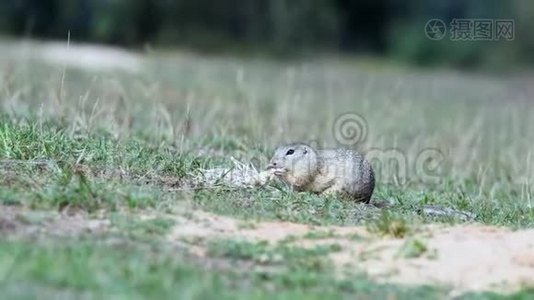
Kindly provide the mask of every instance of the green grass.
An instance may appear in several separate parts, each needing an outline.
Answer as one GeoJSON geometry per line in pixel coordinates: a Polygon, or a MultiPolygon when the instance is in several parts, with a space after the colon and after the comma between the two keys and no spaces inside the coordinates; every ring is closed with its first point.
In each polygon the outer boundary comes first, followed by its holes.
{"type": "MultiPolygon", "coordinates": [[[[411,299],[415,298],[440,299],[447,295],[445,290],[430,287],[406,288],[371,283],[364,277],[355,277],[345,280],[335,280],[315,263],[302,268],[301,262],[333,250],[324,248],[303,250],[283,247],[270,248],[262,244],[222,242],[213,248],[216,254],[241,259],[260,259],[261,255],[281,253],[278,264],[288,263],[299,267],[291,272],[267,272],[244,269],[237,263],[224,266],[214,272],[206,267],[210,261],[192,260],[178,249],[162,245],[143,246],[137,243],[106,239],[101,236],[99,240],[90,237],[72,240],[50,241],[42,243],[3,240],[0,246],[0,288],[4,297],[11,299],[25,299],[38,297],[53,298],[61,297],[72,298],[86,297],[95,298],[133,299],[151,297],[164,298],[199,299],[275,299],[311,298],[315,299],[334,298],[353,298],[353,294],[365,298],[382,298],[411,299]]],[[[488,293],[467,295],[466,299],[501,299],[498,295],[488,293]]],[[[533,296],[534,291],[527,290],[509,297],[515,299],[527,299],[533,296]]],[[[262,260],[264,265],[272,261],[262,260]]]]}
{"type": "Polygon", "coordinates": [[[264,241],[254,242],[229,240],[213,241],[209,246],[209,250],[211,255],[243,260],[250,260],[260,264],[273,264],[281,265],[290,270],[304,273],[311,272],[326,272],[333,269],[324,259],[329,253],[336,252],[341,250],[340,246],[336,244],[317,246],[313,248],[303,248],[282,243],[274,246],[264,241]]]}
{"type": "MultiPolygon", "coordinates": [[[[39,166],[27,166],[23,164],[15,167],[2,180],[10,183],[0,188],[4,196],[1,200],[6,204],[22,204],[37,208],[79,208],[92,212],[102,209],[115,210],[121,207],[136,208],[162,208],[174,205],[185,199],[189,199],[188,192],[168,191],[169,186],[160,180],[147,178],[147,180],[133,176],[103,178],[91,177],[75,170],[75,166],[66,166],[62,169],[54,170],[39,170],[39,166]]],[[[325,198],[307,194],[296,194],[289,191],[280,192],[272,189],[244,190],[218,188],[194,191],[192,196],[193,202],[198,207],[220,213],[238,216],[249,219],[268,219],[283,220],[314,224],[338,224],[343,225],[363,223],[376,219],[373,227],[388,226],[381,218],[376,218],[376,210],[357,204],[344,202],[338,199],[325,198]]],[[[476,203],[464,205],[449,201],[444,196],[444,200],[431,202],[475,212],[478,216],[477,220],[491,224],[522,226],[531,226],[533,217],[532,211],[525,208],[521,210],[516,207],[500,203],[476,207],[476,203]]],[[[440,221],[422,216],[415,212],[427,203],[405,192],[403,202],[392,208],[390,214],[399,220],[409,220],[412,224],[440,221]]],[[[171,182],[179,186],[179,176],[171,182]]]]}
{"type": "MultiPolygon", "coordinates": [[[[355,298],[442,298],[447,292],[430,286],[410,289],[379,285],[361,277],[348,282],[335,279],[319,256],[332,249],[303,250],[292,247],[225,241],[212,246],[209,259],[231,260],[237,268],[241,263],[289,266],[280,273],[258,273],[226,268],[213,270],[200,263],[191,263],[184,253],[174,253],[161,239],[173,225],[172,220],[138,218],[145,210],[171,212],[173,208],[187,206],[242,219],[244,227],[252,227],[256,220],[279,220],[318,225],[346,225],[363,224],[381,234],[402,237],[424,223],[453,223],[459,220],[424,217],[417,212],[426,204],[440,205],[474,213],[476,222],[520,228],[534,228],[531,187],[534,179],[531,151],[534,147],[533,118],[534,109],[528,102],[527,85],[521,77],[500,78],[426,71],[374,69],[368,64],[331,59],[279,63],[261,60],[242,60],[230,57],[205,57],[185,54],[159,56],[155,54],[145,58],[146,68],[141,74],[91,72],[48,65],[38,61],[20,61],[8,57],[0,63],[0,204],[35,209],[86,212],[108,218],[121,236],[119,245],[97,242],[100,237],[34,242],[5,240],[0,245],[0,291],[9,298],[33,298],[40,295],[76,297],[86,295],[97,297],[113,295],[117,298],[153,297],[214,298],[270,298],[275,290],[278,298],[355,298]],[[189,179],[203,169],[232,166],[231,158],[263,168],[277,144],[300,140],[321,147],[338,147],[332,128],[337,117],[347,112],[357,112],[365,118],[368,137],[355,146],[372,157],[378,178],[374,198],[393,201],[394,205],[387,213],[332,197],[293,192],[282,185],[244,189],[220,186],[200,189],[189,184],[189,179]],[[437,150],[438,165],[424,158],[427,149],[437,150]],[[404,164],[397,166],[387,163],[393,153],[404,164]],[[12,270],[9,261],[16,253],[22,258],[12,270]]],[[[425,255],[424,245],[416,241],[406,246],[406,255],[425,255]]],[[[317,232],[308,239],[328,238],[328,233],[317,232]]],[[[473,298],[494,298],[489,294],[472,294],[473,298]]],[[[516,296],[528,298],[532,290],[516,296]]]]}
{"type": "MultiPolygon", "coordinates": [[[[290,273],[257,273],[228,266],[226,270],[220,270],[215,273],[204,269],[201,263],[191,263],[181,252],[164,248],[152,247],[147,250],[140,250],[135,245],[118,243],[111,245],[91,240],[65,241],[55,245],[51,243],[38,245],[21,242],[4,242],[0,247],[1,258],[0,268],[2,277],[0,283],[4,296],[13,299],[31,297],[44,294],[49,298],[62,295],[80,295],[93,297],[134,298],[158,297],[171,298],[179,294],[181,298],[208,299],[264,299],[268,298],[287,299],[292,297],[308,295],[318,299],[325,297],[345,297],[354,293],[367,297],[385,297],[393,294],[403,298],[418,296],[437,296],[442,295],[440,290],[428,288],[413,290],[371,284],[363,278],[358,278],[353,282],[337,282],[317,271],[313,272],[303,270],[290,273]]],[[[288,259],[311,255],[306,252],[290,252],[288,259]]],[[[247,257],[242,248],[238,254],[240,258],[247,257]]]]}
{"type": "Polygon", "coordinates": [[[112,225],[115,227],[121,232],[126,234],[132,238],[143,239],[163,236],[168,233],[175,224],[174,220],[167,218],[158,217],[142,220],[135,216],[119,214],[115,214],[110,217],[112,225]]]}
{"type": "MultiPolygon", "coordinates": [[[[182,192],[168,192],[169,187],[179,188],[200,169],[228,165],[230,161],[198,154],[191,150],[181,152],[134,139],[117,141],[108,136],[91,135],[75,138],[69,135],[60,125],[44,123],[27,118],[12,120],[5,116],[0,119],[0,158],[5,166],[3,181],[0,191],[4,196],[0,201],[4,203],[21,203],[32,207],[51,208],[77,207],[91,212],[102,208],[117,209],[120,205],[135,208],[155,207],[162,203],[161,198],[173,203],[185,198],[182,192]]],[[[396,204],[391,213],[415,223],[433,222],[437,220],[419,215],[415,212],[427,204],[436,204],[472,212],[477,215],[476,220],[484,223],[520,227],[531,227],[534,222],[534,212],[527,201],[514,200],[513,195],[523,197],[512,183],[497,182],[489,191],[466,180],[453,181],[452,178],[425,192],[418,184],[411,187],[378,184],[375,194],[376,199],[393,199],[396,204]],[[482,196],[489,192],[487,198],[482,196]]],[[[333,198],[320,197],[309,194],[297,194],[286,189],[262,188],[247,190],[220,187],[194,191],[192,196],[195,204],[202,208],[225,214],[254,218],[286,220],[314,224],[355,224],[367,221],[374,216],[360,205],[333,198]]],[[[204,147],[217,149],[220,145],[211,146],[208,142],[204,147]]]]}

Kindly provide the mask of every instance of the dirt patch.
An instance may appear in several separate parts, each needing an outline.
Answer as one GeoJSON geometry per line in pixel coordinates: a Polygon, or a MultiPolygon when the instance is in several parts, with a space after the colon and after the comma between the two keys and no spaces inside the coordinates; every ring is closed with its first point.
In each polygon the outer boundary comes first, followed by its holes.
{"type": "Polygon", "coordinates": [[[62,237],[69,236],[78,236],[85,233],[97,233],[106,231],[110,226],[110,221],[103,219],[98,219],[90,218],[87,214],[82,212],[72,213],[52,211],[39,211],[29,210],[20,206],[4,206],[0,205],[0,232],[3,237],[19,236],[30,237],[37,237],[58,236],[62,237]]]}
{"type": "MultiPolygon", "coordinates": [[[[177,217],[177,224],[168,237],[170,241],[183,240],[239,239],[259,241],[279,242],[290,237],[295,238],[295,246],[311,247],[323,244],[338,244],[343,250],[329,254],[341,274],[348,270],[356,273],[363,272],[378,281],[411,285],[432,284],[451,287],[456,292],[493,290],[503,292],[512,292],[526,286],[534,286],[534,230],[512,231],[508,229],[478,225],[463,225],[448,227],[433,225],[422,227],[416,234],[400,239],[376,236],[362,227],[315,226],[283,222],[263,222],[250,225],[230,218],[197,211],[177,217]],[[310,233],[321,233],[325,238],[310,238],[310,233]]],[[[204,246],[192,246],[191,250],[201,257],[207,255],[204,246]]]]}
{"type": "MultiPolygon", "coordinates": [[[[514,232],[504,229],[475,225],[469,225],[433,230],[428,228],[426,233],[417,235],[411,238],[419,239],[425,246],[427,250],[418,257],[405,257],[399,256],[400,251],[407,242],[406,240],[380,240],[372,242],[368,247],[376,247],[375,254],[368,259],[359,261],[354,265],[363,269],[371,276],[383,281],[408,284],[439,284],[453,287],[459,291],[470,290],[494,290],[511,292],[526,285],[534,286],[534,268],[529,263],[534,251],[534,230],[514,232]]],[[[338,264],[351,263],[338,260],[338,264]]]]}
{"type": "Polygon", "coordinates": [[[0,233],[4,234],[3,235],[7,234],[16,230],[18,226],[17,222],[16,222],[11,218],[5,216],[1,216],[0,219],[0,233]]]}
{"type": "MultiPolygon", "coordinates": [[[[365,227],[317,226],[284,222],[250,222],[190,209],[180,209],[172,213],[140,212],[135,215],[143,219],[163,217],[175,220],[174,225],[165,237],[169,243],[188,250],[190,254],[202,261],[211,261],[207,247],[208,242],[223,239],[255,241],[266,241],[273,243],[290,240],[297,247],[315,247],[319,245],[336,244],[342,250],[330,253],[326,259],[330,259],[336,267],[336,273],[340,276],[346,276],[347,272],[355,274],[363,272],[376,281],[410,285],[438,285],[452,288],[454,294],[470,291],[482,291],[513,292],[525,287],[534,287],[534,230],[513,231],[508,229],[471,224],[448,227],[444,225],[429,225],[421,227],[414,233],[403,238],[384,237],[368,231],[365,227]]],[[[0,206],[0,233],[4,236],[30,235],[45,238],[49,236],[73,236],[89,233],[100,233],[113,229],[109,221],[103,218],[95,219],[81,213],[35,212],[18,207],[0,206]]],[[[220,260],[217,265],[233,266],[220,260]]]]}

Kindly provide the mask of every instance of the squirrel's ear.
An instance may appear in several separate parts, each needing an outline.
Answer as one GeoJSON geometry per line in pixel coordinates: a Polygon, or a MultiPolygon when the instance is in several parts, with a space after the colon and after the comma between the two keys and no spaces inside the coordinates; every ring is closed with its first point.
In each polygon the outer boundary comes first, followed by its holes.
{"type": "Polygon", "coordinates": [[[304,147],[303,154],[307,154],[308,152],[308,148],[306,147],[304,147]]]}

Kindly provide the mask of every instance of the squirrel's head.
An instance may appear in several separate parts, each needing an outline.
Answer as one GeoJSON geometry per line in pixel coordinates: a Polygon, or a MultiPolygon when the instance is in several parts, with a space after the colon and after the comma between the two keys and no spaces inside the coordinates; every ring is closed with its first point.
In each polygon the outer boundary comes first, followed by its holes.
{"type": "Polygon", "coordinates": [[[316,151],[308,145],[304,144],[291,144],[278,147],[275,152],[267,168],[268,170],[272,170],[274,174],[282,179],[298,178],[305,181],[312,178],[318,170],[318,156],[316,151]]]}

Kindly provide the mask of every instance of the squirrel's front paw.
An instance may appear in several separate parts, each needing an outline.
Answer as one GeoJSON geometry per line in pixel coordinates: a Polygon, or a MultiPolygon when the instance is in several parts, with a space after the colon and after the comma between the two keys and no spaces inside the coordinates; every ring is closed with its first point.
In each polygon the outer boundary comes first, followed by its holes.
{"type": "Polygon", "coordinates": [[[261,186],[265,185],[274,179],[274,174],[271,169],[267,171],[263,171],[258,174],[256,180],[256,185],[260,185],[261,186]]]}

